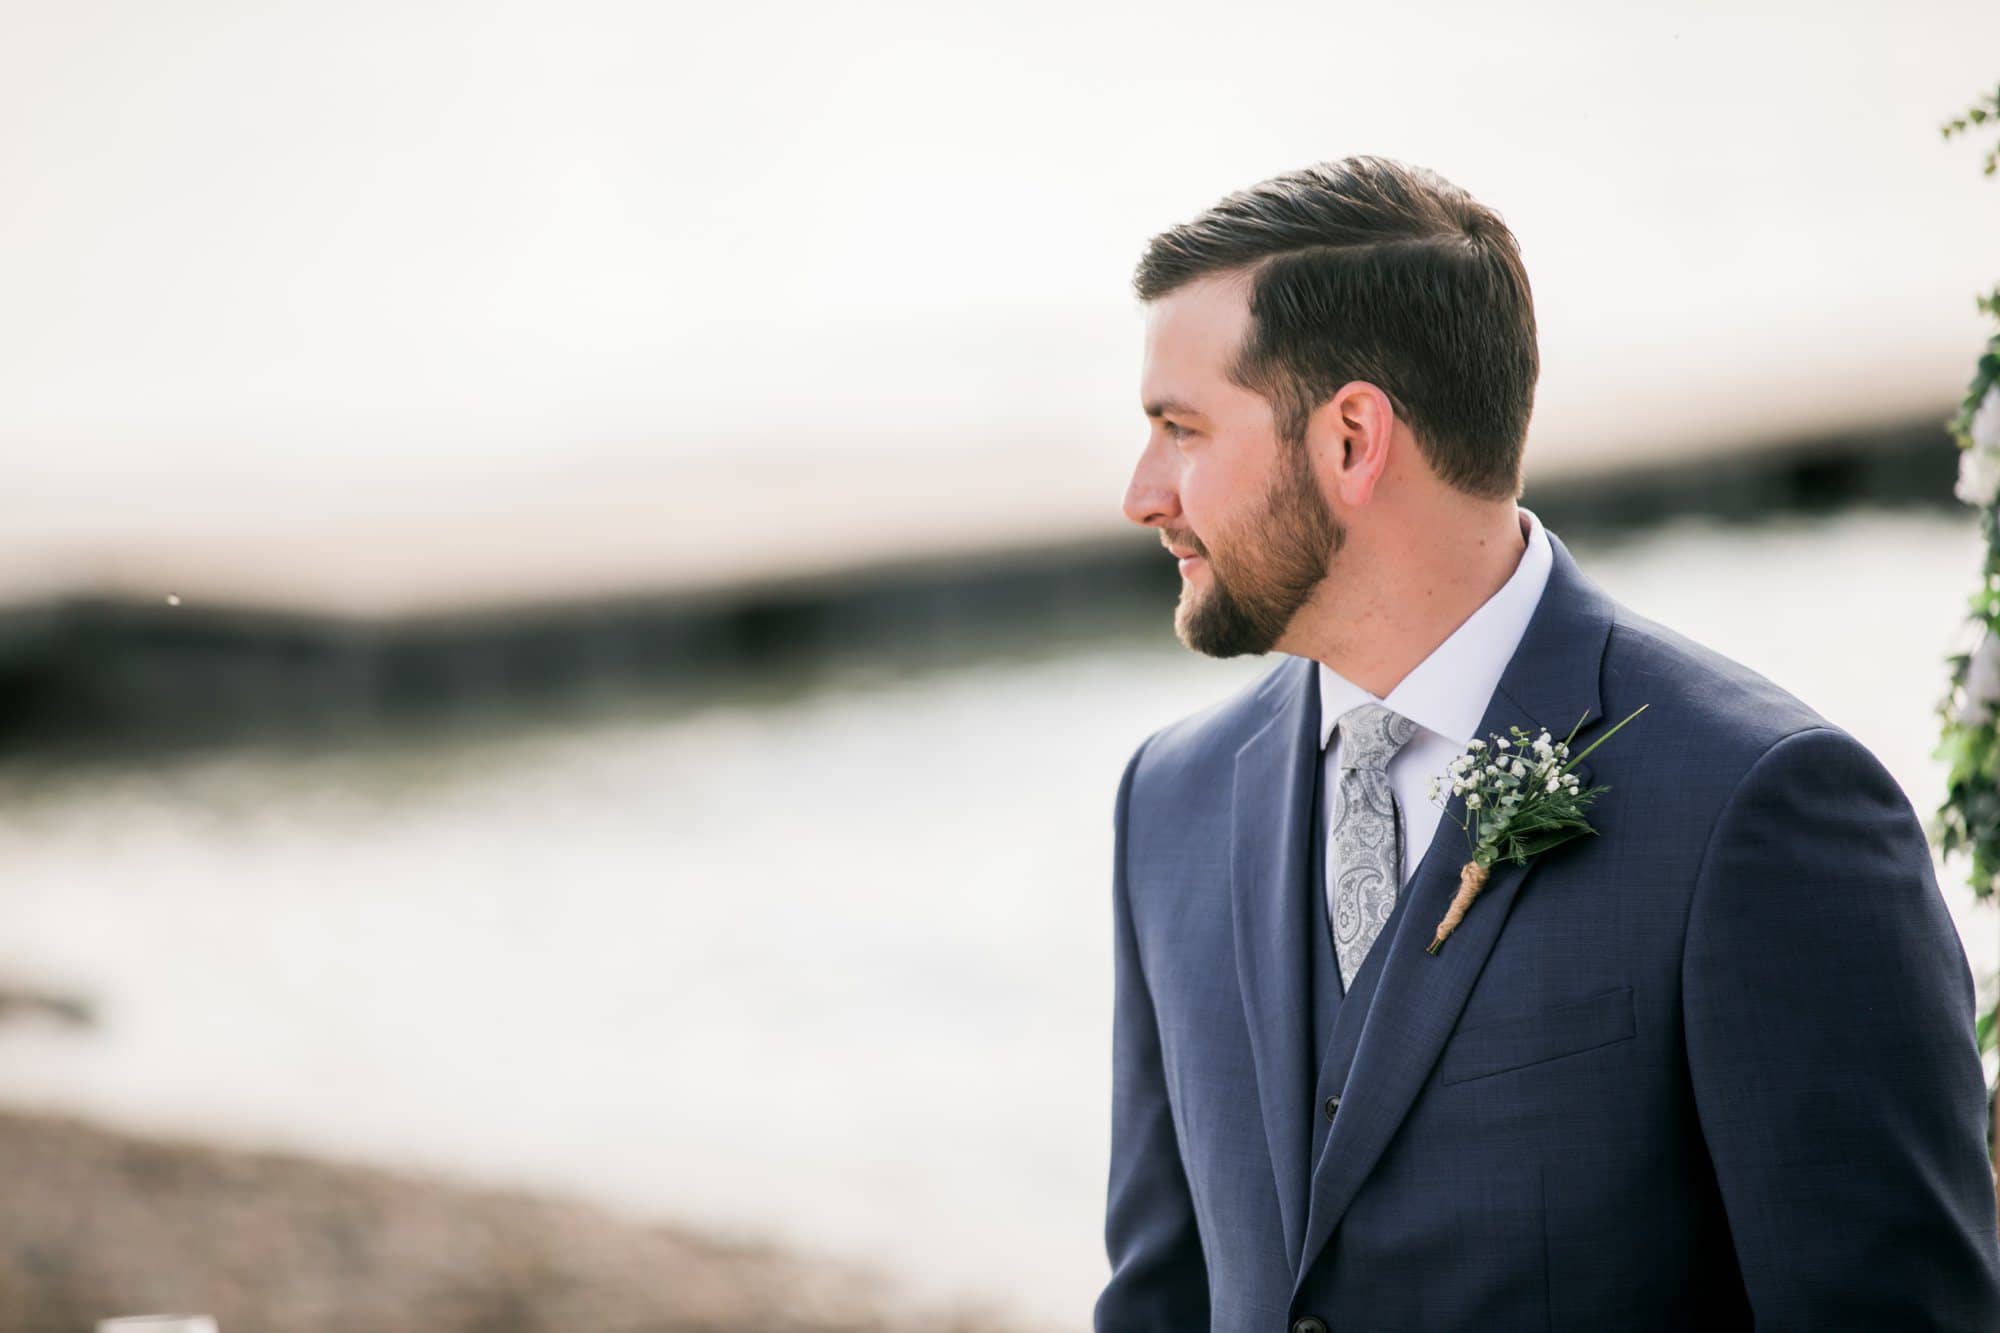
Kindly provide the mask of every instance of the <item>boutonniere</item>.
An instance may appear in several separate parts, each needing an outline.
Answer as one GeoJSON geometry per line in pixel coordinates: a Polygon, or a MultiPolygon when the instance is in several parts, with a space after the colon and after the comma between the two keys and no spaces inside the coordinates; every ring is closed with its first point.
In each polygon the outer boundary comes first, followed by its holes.
{"type": "MultiPolygon", "coordinates": [[[[1552,741],[1546,729],[1531,738],[1520,726],[1510,727],[1511,739],[1491,733],[1491,745],[1475,737],[1447,769],[1452,794],[1465,793],[1466,819],[1457,822],[1466,832],[1472,855],[1461,867],[1458,889],[1426,952],[1435,954],[1455,928],[1484,885],[1493,864],[1502,861],[1526,862],[1528,858],[1583,834],[1596,832],[1584,817],[1583,811],[1608,785],[1580,789],[1580,780],[1568,770],[1649,706],[1644,704],[1571,759],[1568,746],[1576,728],[1562,741],[1552,741]]],[[[1431,779],[1430,797],[1435,803],[1439,798],[1441,778],[1431,779]]]]}

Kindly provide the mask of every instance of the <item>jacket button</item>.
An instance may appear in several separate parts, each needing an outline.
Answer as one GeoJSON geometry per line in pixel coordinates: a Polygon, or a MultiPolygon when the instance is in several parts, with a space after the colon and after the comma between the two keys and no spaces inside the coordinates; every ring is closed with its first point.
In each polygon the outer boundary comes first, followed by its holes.
{"type": "Polygon", "coordinates": [[[1328,1333],[1328,1327],[1322,1320],[1312,1316],[1306,1316],[1295,1321],[1291,1326],[1291,1333],[1328,1333]]]}
{"type": "MultiPolygon", "coordinates": [[[[1323,1107],[1326,1118],[1331,1121],[1335,1118],[1341,1099],[1337,1094],[1327,1097],[1323,1107]]],[[[1294,1333],[1299,1333],[1295,1326],[1294,1333]]]]}

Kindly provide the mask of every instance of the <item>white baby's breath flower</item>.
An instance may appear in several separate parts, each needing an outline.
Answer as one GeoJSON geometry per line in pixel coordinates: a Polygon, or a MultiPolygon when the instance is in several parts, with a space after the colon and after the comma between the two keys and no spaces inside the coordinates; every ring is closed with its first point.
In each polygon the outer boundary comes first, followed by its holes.
{"type": "Polygon", "coordinates": [[[1510,747],[1510,741],[1503,737],[1495,737],[1495,743],[1496,747],[1502,749],[1506,749],[1510,747]]]}
{"type": "Polygon", "coordinates": [[[1545,788],[1547,792],[1553,793],[1560,784],[1558,776],[1551,774],[1548,779],[1545,788]]]}
{"type": "Polygon", "coordinates": [[[1481,793],[1475,792],[1466,797],[1465,804],[1468,808],[1476,808],[1480,806],[1482,801],[1481,793]]]}
{"type": "Polygon", "coordinates": [[[1516,758],[1512,763],[1510,769],[1512,775],[1518,778],[1525,776],[1527,770],[1525,765],[1520,759],[1516,758]]]}
{"type": "Polygon", "coordinates": [[[1467,744],[1467,750],[1477,751],[1483,749],[1485,744],[1482,740],[1476,739],[1472,739],[1467,744]]]}

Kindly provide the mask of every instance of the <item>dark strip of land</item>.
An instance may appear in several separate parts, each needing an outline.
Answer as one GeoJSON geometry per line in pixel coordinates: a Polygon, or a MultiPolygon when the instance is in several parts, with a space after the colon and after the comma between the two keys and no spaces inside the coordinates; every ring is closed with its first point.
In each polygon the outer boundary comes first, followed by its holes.
{"type": "Polygon", "coordinates": [[[585,1203],[268,1152],[239,1151],[113,1132],[82,1119],[0,1111],[0,1158],[8,1163],[8,1188],[0,1193],[0,1327],[15,1333],[85,1333],[98,1318],[135,1313],[200,1312],[215,1316],[221,1333],[758,1333],[1003,1333],[1020,1328],[976,1308],[924,1309],[898,1297],[891,1281],[861,1268],[789,1254],[773,1246],[724,1243],[680,1227],[643,1223],[585,1203]]]}
{"type": "MultiPolygon", "coordinates": [[[[402,733],[412,725],[486,725],[495,715],[712,690],[718,681],[767,694],[797,690],[846,671],[903,672],[1121,639],[1167,645],[1178,576],[1152,533],[1122,535],[1011,552],[909,559],[688,592],[513,605],[499,610],[373,619],[71,597],[0,613],[0,753],[89,755],[271,741],[350,745],[375,731],[402,733]]],[[[1959,453],[1937,420],[1533,484],[1521,500],[1568,540],[1614,541],[1675,517],[1698,514],[1741,524],[1861,503],[1962,508],[1951,494],[1959,453]]]]}

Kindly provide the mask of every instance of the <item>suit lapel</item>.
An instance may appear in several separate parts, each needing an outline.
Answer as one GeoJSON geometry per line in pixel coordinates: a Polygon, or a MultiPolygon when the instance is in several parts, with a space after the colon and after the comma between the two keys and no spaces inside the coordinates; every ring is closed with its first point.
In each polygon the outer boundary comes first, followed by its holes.
{"type": "Polygon", "coordinates": [[[1255,1066],[1261,1112],[1273,1167],[1288,1254],[1296,1254],[1305,1227],[1311,1129],[1308,1109],[1314,1073],[1309,1060],[1311,996],[1304,893],[1310,888],[1313,772],[1320,759],[1316,669],[1310,659],[1295,657],[1269,676],[1263,693],[1274,704],[1273,716],[1236,751],[1233,788],[1231,884],[1237,970],[1255,1066]]]}
{"type": "MultiPolygon", "coordinates": [[[[1289,1253],[1301,1256],[1296,1279],[1302,1286],[1306,1273],[1406,1116],[1451,1033],[1515,900],[1540,860],[1495,865],[1480,895],[1437,955],[1424,952],[1457,889],[1458,869],[1468,855],[1462,796],[1453,796],[1404,894],[1409,898],[1396,932],[1376,942],[1387,954],[1347,1076],[1342,1102],[1308,1189],[1303,1244],[1296,1244],[1292,1210],[1285,1213],[1289,1253]]],[[[1553,562],[1543,596],[1481,719],[1477,735],[1547,728],[1558,740],[1577,728],[1571,752],[1581,752],[1602,716],[1598,677],[1615,607],[1583,574],[1551,531],[1553,562]]],[[[1303,932],[1279,916],[1278,894],[1265,892],[1265,906],[1237,895],[1238,957],[1252,1029],[1266,1127],[1284,1201],[1310,1145],[1310,1106],[1305,1029],[1308,990],[1303,932]]],[[[1311,824],[1294,792],[1258,811],[1244,809],[1245,796],[1268,799],[1285,765],[1318,761],[1316,711],[1287,698],[1276,721],[1279,729],[1313,711],[1304,759],[1285,751],[1263,730],[1239,752],[1236,795],[1237,860],[1259,869],[1254,886],[1274,888],[1299,870],[1311,824]],[[1275,837],[1283,846],[1246,850],[1244,840],[1275,837]],[[1275,828],[1271,811],[1282,808],[1283,818],[1275,828]]],[[[1587,786],[1591,770],[1585,762],[1573,770],[1587,786]]]]}

